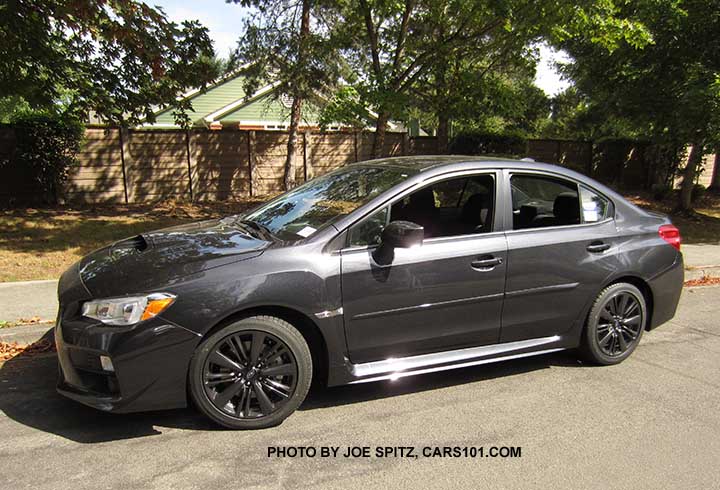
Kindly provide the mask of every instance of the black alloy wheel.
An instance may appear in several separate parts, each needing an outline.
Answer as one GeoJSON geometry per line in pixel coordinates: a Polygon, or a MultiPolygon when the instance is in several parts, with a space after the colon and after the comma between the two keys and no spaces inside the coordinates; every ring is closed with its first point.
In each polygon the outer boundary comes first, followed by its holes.
{"type": "Polygon", "coordinates": [[[312,375],[312,367],[309,349],[303,337],[292,325],[278,318],[260,316],[245,319],[222,328],[202,343],[191,364],[190,375],[190,386],[193,399],[203,412],[218,423],[231,428],[259,428],[276,425],[293,412],[303,401],[308,391],[312,375]]]}
{"type": "Polygon", "coordinates": [[[581,346],[582,351],[589,360],[603,365],[617,364],[627,358],[634,350],[638,344],[645,328],[647,316],[647,308],[645,298],[639,289],[632,284],[624,283],[616,283],[604,289],[597,298],[589,314],[581,346]]]}
{"type": "Polygon", "coordinates": [[[629,349],[631,345],[638,340],[643,322],[643,316],[639,301],[630,292],[621,292],[607,299],[600,311],[598,323],[596,330],[597,341],[602,352],[609,356],[616,356],[621,355],[629,349]]]}

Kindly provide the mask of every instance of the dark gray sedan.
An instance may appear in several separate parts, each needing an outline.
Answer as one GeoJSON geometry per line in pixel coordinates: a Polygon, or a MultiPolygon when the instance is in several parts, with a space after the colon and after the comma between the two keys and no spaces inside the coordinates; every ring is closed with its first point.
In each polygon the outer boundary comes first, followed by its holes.
{"type": "Polygon", "coordinates": [[[327,386],[385,380],[577,348],[588,361],[603,365],[619,363],[633,353],[643,333],[674,317],[684,278],[679,232],[666,217],[639,209],[608,188],[580,174],[557,166],[491,158],[434,156],[393,158],[353,164],[313,180],[245,214],[161,230],[123,240],[90,254],[63,274],[59,287],[60,311],[55,333],[60,366],[59,393],[104,411],[123,412],[184,407],[190,398],[212,420],[230,428],[258,428],[278,424],[301,405],[313,380],[327,386]]]}

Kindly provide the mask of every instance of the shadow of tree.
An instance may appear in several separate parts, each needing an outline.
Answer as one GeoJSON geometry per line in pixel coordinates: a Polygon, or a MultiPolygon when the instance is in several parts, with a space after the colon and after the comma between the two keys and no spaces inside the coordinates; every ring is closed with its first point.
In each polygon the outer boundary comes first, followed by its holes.
{"type": "Polygon", "coordinates": [[[40,253],[66,250],[78,247],[82,255],[108,243],[144,232],[176,225],[239,213],[257,204],[257,201],[246,200],[239,202],[230,202],[221,204],[191,205],[181,205],[175,206],[171,203],[160,206],[120,206],[73,208],[49,208],[19,209],[0,211],[0,224],[3,230],[3,250],[40,253]]]}
{"type": "MultiPolygon", "coordinates": [[[[132,414],[110,414],[89,408],[60,396],[54,391],[57,375],[57,359],[55,355],[30,356],[20,355],[0,366],[0,409],[9,418],[23,425],[75,441],[87,444],[160,435],[163,428],[177,428],[189,430],[222,430],[192,408],[132,414]]],[[[392,382],[380,382],[332,388],[314,388],[300,409],[305,411],[328,407],[348,405],[396,396],[430,391],[526,373],[555,366],[571,367],[584,366],[567,353],[551,355],[483,366],[473,367],[403,379],[392,382]]]]}

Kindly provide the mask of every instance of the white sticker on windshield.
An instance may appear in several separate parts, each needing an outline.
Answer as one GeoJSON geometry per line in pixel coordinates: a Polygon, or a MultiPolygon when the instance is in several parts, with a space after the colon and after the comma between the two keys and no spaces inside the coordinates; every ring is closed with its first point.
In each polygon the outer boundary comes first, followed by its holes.
{"type": "Polygon", "coordinates": [[[296,232],[296,234],[305,238],[308,237],[313,234],[316,230],[315,228],[308,226],[307,226],[302,229],[296,232]]]}

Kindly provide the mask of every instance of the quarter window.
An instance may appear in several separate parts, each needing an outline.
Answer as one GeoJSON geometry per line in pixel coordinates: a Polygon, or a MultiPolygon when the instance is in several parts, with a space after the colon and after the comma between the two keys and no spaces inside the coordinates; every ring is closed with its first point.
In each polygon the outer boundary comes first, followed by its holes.
{"type": "Polygon", "coordinates": [[[580,188],[580,196],[582,207],[582,214],[583,222],[588,223],[601,221],[609,217],[611,208],[610,203],[608,200],[585,186],[581,185],[580,188]]]}
{"type": "Polygon", "coordinates": [[[370,246],[379,244],[382,232],[387,223],[388,213],[389,207],[385,207],[369,216],[364,219],[350,229],[348,241],[348,245],[353,247],[358,246],[370,246]]]}

